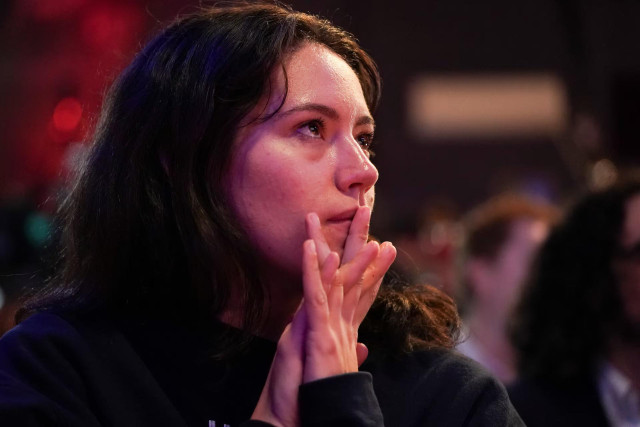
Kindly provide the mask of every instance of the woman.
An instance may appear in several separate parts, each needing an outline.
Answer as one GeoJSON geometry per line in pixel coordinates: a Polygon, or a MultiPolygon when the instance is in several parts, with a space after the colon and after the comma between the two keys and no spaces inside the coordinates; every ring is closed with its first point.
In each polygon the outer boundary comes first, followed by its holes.
{"type": "MultiPolygon", "coordinates": [[[[88,161],[62,211],[63,230],[60,273],[45,290],[30,298],[20,314],[23,322],[0,341],[0,417],[21,425],[237,425],[242,422],[277,425],[379,425],[396,420],[391,408],[388,417],[379,408],[394,402],[387,398],[379,405],[369,373],[357,372],[368,351],[357,339],[358,330],[396,253],[392,245],[368,240],[368,227],[378,173],[370,159],[374,127],[372,116],[379,98],[380,80],[375,64],[347,33],[320,19],[277,6],[260,4],[216,8],[182,19],[153,39],[118,79],[107,98],[88,161]]],[[[452,308],[431,323],[448,332],[441,342],[450,343],[457,318],[452,308]]],[[[394,365],[382,357],[369,370],[383,370],[394,365]]],[[[465,405],[477,409],[476,400],[488,394],[475,392],[465,405]]],[[[370,342],[382,342],[374,332],[370,342]]]]}

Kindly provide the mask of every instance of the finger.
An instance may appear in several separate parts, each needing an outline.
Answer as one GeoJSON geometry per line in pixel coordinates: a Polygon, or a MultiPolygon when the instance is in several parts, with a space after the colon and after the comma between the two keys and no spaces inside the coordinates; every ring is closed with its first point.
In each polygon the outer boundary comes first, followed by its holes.
{"type": "MultiPolygon", "coordinates": [[[[294,343],[296,348],[301,349],[303,348],[304,332],[306,328],[307,320],[307,315],[306,310],[302,304],[294,316],[292,322],[286,327],[290,329],[288,334],[290,340],[294,343]]],[[[283,336],[285,335],[283,332],[283,336]]]]}
{"type": "Polygon", "coordinates": [[[371,262],[362,276],[363,292],[367,292],[367,288],[383,278],[386,273],[395,259],[396,255],[396,248],[389,242],[385,242],[379,245],[379,250],[375,259],[371,262]]]}
{"type": "Polygon", "coordinates": [[[359,367],[362,365],[368,356],[369,351],[365,344],[358,342],[356,346],[356,348],[357,362],[359,367]]]}
{"type": "Polygon", "coordinates": [[[343,302],[344,294],[344,288],[341,281],[339,277],[335,273],[328,292],[328,297],[329,315],[335,320],[339,320],[342,313],[343,302]]]}
{"type": "Polygon", "coordinates": [[[364,273],[370,265],[376,258],[379,252],[379,243],[372,241],[365,244],[348,264],[343,264],[340,268],[341,275],[345,288],[345,292],[348,292],[353,285],[360,282],[364,273]]]}
{"type": "Polygon", "coordinates": [[[318,258],[321,265],[325,262],[331,251],[329,246],[323,233],[318,215],[314,211],[306,215],[306,226],[307,236],[311,239],[313,239],[316,245],[316,250],[318,254],[318,258]]]}
{"type": "Polygon", "coordinates": [[[303,243],[303,289],[304,301],[309,329],[314,329],[326,322],[328,315],[327,296],[322,282],[319,268],[315,242],[310,239],[303,243]]]}
{"type": "Polygon", "coordinates": [[[335,280],[335,276],[340,263],[339,255],[335,252],[330,252],[321,268],[321,279],[326,293],[328,293],[331,288],[332,284],[335,280]]]}
{"type": "Polygon", "coordinates": [[[342,263],[343,265],[353,260],[359,251],[367,242],[369,234],[369,226],[371,214],[371,209],[365,205],[358,208],[358,209],[352,221],[347,238],[346,237],[345,247],[342,259],[342,263]]]}
{"type": "Polygon", "coordinates": [[[350,288],[348,292],[345,292],[344,300],[342,310],[342,315],[345,321],[349,324],[359,326],[354,321],[358,309],[360,305],[360,301],[362,289],[362,284],[360,280],[359,282],[354,285],[350,288]]]}
{"type": "Polygon", "coordinates": [[[350,323],[353,323],[356,312],[360,306],[360,302],[363,282],[366,273],[370,268],[372,262],[377,258],[379,250],[379,246],[377,242],[368,242],[365,246],[351,262],[340,269],[339,276],[344,286],[344,302],[342,312],[344,319],[350,323]]]}
{"type": "Polygon", "coordinates": [[[354,325],[359,325],[362,321],[375,299],[384,276],[395,259],[396,253],[396,248],[389,242],[384,242],[381,246],[378,256],[369,269],[363,276],[359,299],[354,314],[354,325]]]}

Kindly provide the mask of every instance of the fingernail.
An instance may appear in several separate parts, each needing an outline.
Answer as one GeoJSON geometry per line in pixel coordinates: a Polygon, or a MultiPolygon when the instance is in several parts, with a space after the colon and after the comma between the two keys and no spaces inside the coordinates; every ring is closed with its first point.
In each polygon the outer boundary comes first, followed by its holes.
{"type": "Polygon", "coordinates": [[[309,239],[305,241],[304,246],[305,244],[310,252],[311,250],[311,253],[315,254],[316,250],[316,246],[314,240],[310,239],[309,239]]]}
{"type": "Polygon", "coordinates": [[[396,251],[396,249],[394,245],[390,242],[384,242],[384,246],[383,250],[387,253],[395,253],[396,251]]]}
{"type": "Polygon", "coordinates": [[[306,222],[308,226],[314,227],[319,225],[319,219],[318,215],[314,212],[311,212],[306,215],[306,222]]]}

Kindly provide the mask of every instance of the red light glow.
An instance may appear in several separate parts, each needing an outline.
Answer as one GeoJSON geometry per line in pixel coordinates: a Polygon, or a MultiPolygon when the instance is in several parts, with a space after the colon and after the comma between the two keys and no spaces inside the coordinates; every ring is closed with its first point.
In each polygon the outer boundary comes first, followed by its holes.
{"type": "Polygon", "coordinates": [[[54,110],[53,117],[53,125],[57,131],[66,132],[70,132],[77,128],[81,120],[83,109],[79,101],[75,98],[69,97],[70,98],[65,98],[58,102],[54,110]]]}
{"type": "Polygon", "coordinates": [[[122,49],[135,42],[136,38],[136,34],[140,31],[144,18],[139,10],[134,7],[123,4],[121,5],[98,5],[90,9],[86,12],[82,22],[82,35],[85,42],[90,48],[106,50],[122,49]]]}
{"type": "Polygon", "coordinates": [[[87,0],[57,0],[53,1],[49,0],[22,0],[17,2],[18,10],[21,15],[32,16],[37,19],[44,20],[53,20],[62,19],[72,14],[82,7],[87,0]]]}

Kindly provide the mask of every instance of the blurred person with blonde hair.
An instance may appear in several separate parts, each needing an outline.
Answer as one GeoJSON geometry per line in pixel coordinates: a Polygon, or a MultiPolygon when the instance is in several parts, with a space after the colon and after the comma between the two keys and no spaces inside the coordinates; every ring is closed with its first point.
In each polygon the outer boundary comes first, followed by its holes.
{"type": "Polygon", "coordinates": [[[501,381],[508,383],[514,379],[516,371],[513,350],[507,336],[507,322],[514,302],[518,296],[532,259],[558,213],[551,204],[521,195],[505,194],[493,198],[471,210],[463,220],[465,239],[461,267],[462,281],[458,301],[461,307],[466,331],[458,350],[483,365],[501,381]]]}

